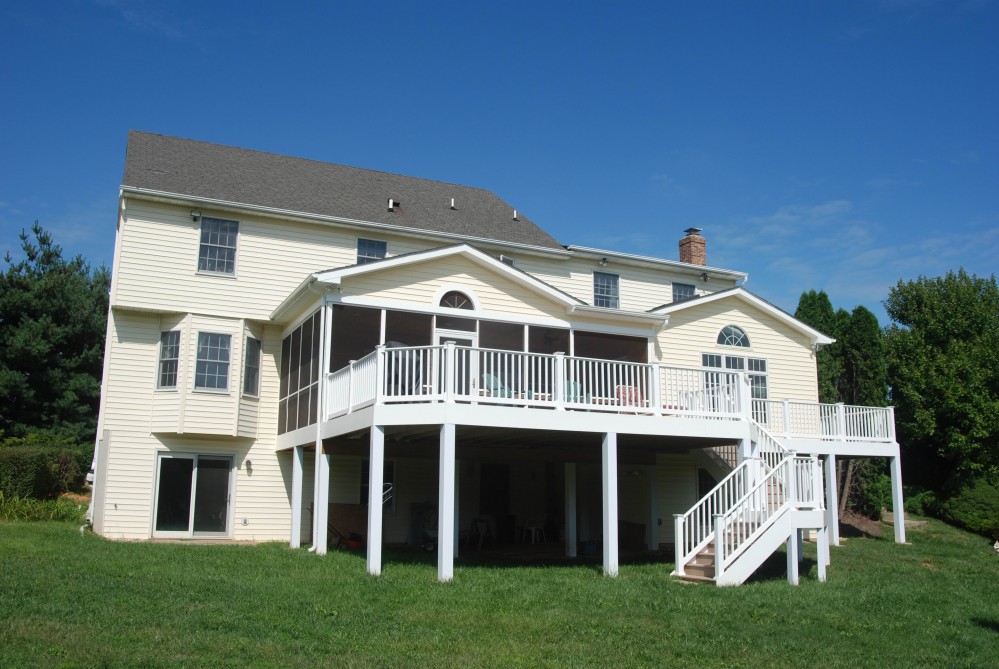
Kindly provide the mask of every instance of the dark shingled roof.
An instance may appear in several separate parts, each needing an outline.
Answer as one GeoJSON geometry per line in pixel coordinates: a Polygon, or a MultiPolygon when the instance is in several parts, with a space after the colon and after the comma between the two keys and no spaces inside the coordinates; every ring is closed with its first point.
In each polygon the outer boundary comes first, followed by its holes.
{"type": "Polygon", "coordinates": [[[323,216],[339,217],[430,231],[562,250],[556,240],[518,212],[518,220],[513,220],[513,207],[488,190],[309,160],[130,130],[122,187],[145,189],[198,198],[205,198],[323,216]],[[392,213],[386,209],[389,197],[400,203],[392,213]],[[456,209],[449,208],[454,197],[456,209]]]}

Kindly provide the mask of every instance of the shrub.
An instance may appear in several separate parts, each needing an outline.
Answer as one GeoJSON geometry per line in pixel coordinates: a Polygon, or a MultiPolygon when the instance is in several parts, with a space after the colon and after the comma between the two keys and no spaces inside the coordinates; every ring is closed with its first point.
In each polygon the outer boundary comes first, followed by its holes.
{"type": "Polygon", "coordinates": [[[7,497],[0,491],[0,521],[63,521],[81,523],[85,521],[87,506],[71,499],[50,499],[44,500],[19,497],[7,497]]]}
{"type": "Polygon", "coordinates": [[[994,540],[999,539],[999,488],[984,477],[979,477],[957,489],[941,506],[941,517],[947,521],[994,540]]]}
{"type": "Polygon", "coordinates": [[[92,447],[46,436],[30,435],[24,438],[6,438],[0,446],[0,491],[7,497],[32,497],[40,499],[51,499],[66,491],[81,490],[92,459],[92,447]]]}
{"type": "Polygon", "coordinates": [[[882,509],[892,510],[892,501],[891,480],[886,471],[886,464],[879,459],[865,459],[855,459],[853,477],[848,503],[853,510],[870,518],[880,518],[882,509]]]}
{"type": "Polygon", "coordinates": [[[910,487],[906,487],[904,491],[904,507],[906,513],[921,516],[940,516],[939,501],[935,492],[918,486],[910,487]]]}

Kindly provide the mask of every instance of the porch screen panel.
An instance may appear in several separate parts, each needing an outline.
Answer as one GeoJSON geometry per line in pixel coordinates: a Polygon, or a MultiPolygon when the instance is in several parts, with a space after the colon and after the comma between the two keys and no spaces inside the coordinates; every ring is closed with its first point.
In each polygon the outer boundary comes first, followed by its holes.
{"type": "Polygon", "coordinates": [[[536,353],[550,354],[560,352],[569,353],[569,331],[565,329],[529,326],[529,352],[536,353]]]}
{"type": "Polygon", "coordinates": [[[328,371],[334,372],[347,366],[351,360],[359,360],[374,351],[380,340],[381,310],[341,305],[335,305],[333,309],[330,366],[328,371]]]}
{"type": "Polygon", "coordinates": [[[430,346],[433,342],[433,315],[401,311],[390,311],[386,311],[386,331],[385,338],[386,342],[393,341],[410,346],[430,346]]]}
{"type": "Polygon", "coordinates": [[[593,358],[643,364],[648,362],[648,340],[645,338],[585,331],[576,331],[574,335],[575,339],[574,351],[575,357],[593,358]]]}
{"type": "Polygon", "coordinates": [[[278,427],[279,434],[291,431],[314,424],[316,419],[319,375],[319,339],[321,311],[316,311],[282,341],[282,351],[278,427]]]}

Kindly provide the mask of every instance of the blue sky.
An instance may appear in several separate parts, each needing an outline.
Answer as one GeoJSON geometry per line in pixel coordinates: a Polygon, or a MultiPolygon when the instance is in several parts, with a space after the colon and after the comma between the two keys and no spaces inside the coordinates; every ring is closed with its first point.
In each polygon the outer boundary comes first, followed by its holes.
{"type": "Polygon", "coordinates": [[[750,272],[749,289],[792,312],[803,289],[826,289],[836,307],[868,306],[885,322],[880,302],[897,280],[939,275],[961,266],[982,276],[996,273],[999,256],[999,6],[998,2],[949,0],[637,3],[543,2],[157,2],[137,0],[7,1],[0,6],[0,252],[18,249],[17,233],[38,219],[68,252],[110,265],[127,130],[136,129],[488,188],[564,242],[677,259],[677,241],[687,226],[705,229],[709,264],[750,272]]]}

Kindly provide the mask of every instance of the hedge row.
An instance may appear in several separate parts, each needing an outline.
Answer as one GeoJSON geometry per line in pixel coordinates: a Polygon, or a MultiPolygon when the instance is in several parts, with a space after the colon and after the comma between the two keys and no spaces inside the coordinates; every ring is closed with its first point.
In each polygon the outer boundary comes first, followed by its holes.
{"type": "Polygon", "coordinates": [[[6,438],[0,446],[0,493],[9,498],[53,499],[63,492],[82,490],[92,461],[93,447],[49,438],[33,436],[24,439],[6,438]]]}

